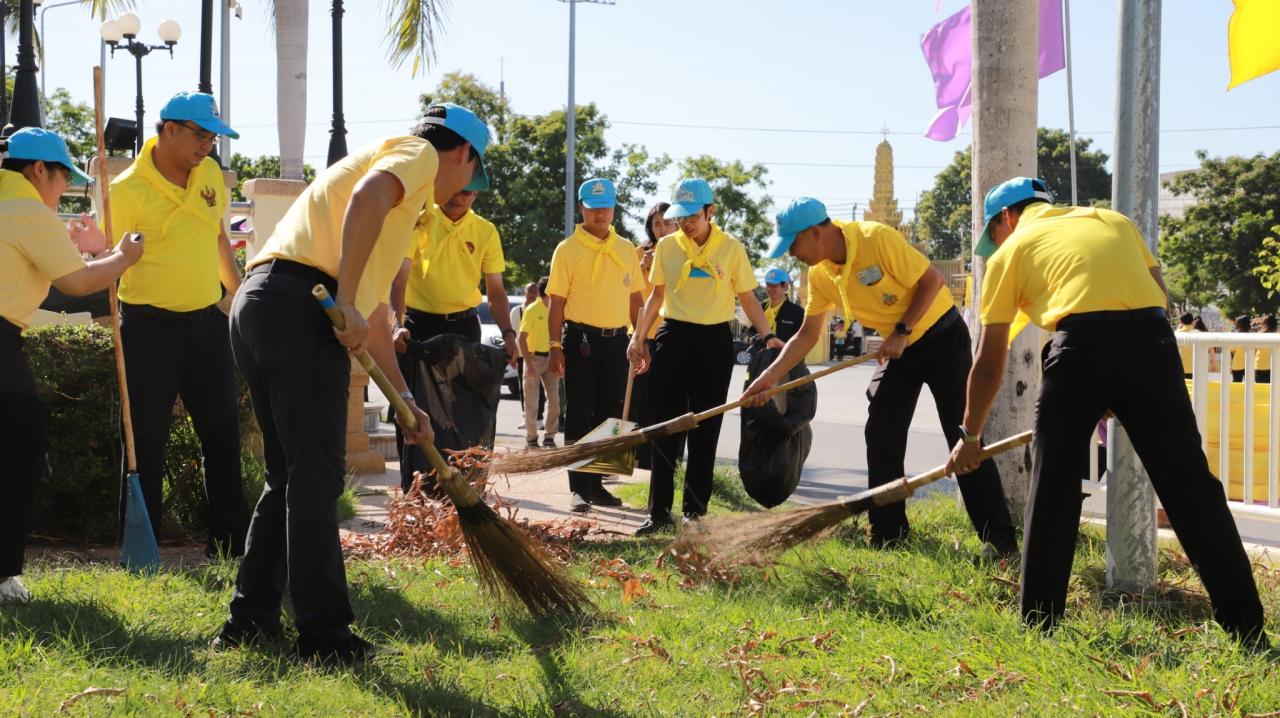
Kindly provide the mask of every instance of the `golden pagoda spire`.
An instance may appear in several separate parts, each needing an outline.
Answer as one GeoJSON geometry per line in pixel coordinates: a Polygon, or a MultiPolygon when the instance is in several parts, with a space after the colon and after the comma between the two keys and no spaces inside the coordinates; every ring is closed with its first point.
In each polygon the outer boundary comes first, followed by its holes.
{"type": "Polygon", "coordinates": [[[864,219],[882,223],[897,229],[901,229],[902,219],[902,212],[898,209],[897,202],[894,196],[893,159],[892,147],[887,140],[888,131],[887,124],[882,131],[884,138],[876,150],[873,198],[872,196],[864,219]]]}

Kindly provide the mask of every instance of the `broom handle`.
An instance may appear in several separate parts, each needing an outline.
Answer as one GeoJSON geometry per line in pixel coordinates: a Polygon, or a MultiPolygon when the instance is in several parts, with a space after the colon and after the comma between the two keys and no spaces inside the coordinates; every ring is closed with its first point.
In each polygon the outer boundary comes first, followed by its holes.
{"type": "MultiPolygon", "coordinates": [[[[782,393],[813,382],[820,378],[835,372],[877,358],[876,354],[869,353],[858,357],[847,359],[800,378],[780,384],[764,392],[761,396],[767,399],[782,393]]],[[[695,414],[693,420],[696,424],[708,419],[728,412],[744,405],[747,399],[739,398],[738,400],[695,414]]]]}
{"type": "MultiPolygon", "coordinates": [[[[411,431],[417,429],[417,420],[405,400],[394,387],[366,349],[362,349],[354,354],[361,365],[392,404],[396,414],[405,427],[411,431]]],[[[323,285],[317,284],[312,291],[313,296],[319,301],[333,324],[340,330],[345,327],[345,321],[328,291],[323,285]]],[[[442,479],[453,475],[454,469],[449,466],[432,443],[419,446],[442,479]]]]}
{"type": "MultiPolygon", "coordinates": [[[[897,480],[886,484],[881,487],[889,498],[888,503],[904,500],[911,495],[918,489],[948,475],[945,464],[918,475],[897,480]]],[[[980,461],[984,461],[1002,453],[1029,443],[1033,437],[1033,431],[1025,431],[984,447],[980,454],[980,461]]]]}
{"type": "Polygon", "coordinates": [[[631,402],[633,386],[636,373],[634,364],[629,363],[627,381],[624,396],[624,400],[621,418],[623,422],[629,421],[629,411],[631,402]]]}
{"type": "MultiPolygon", "coordinates": [[[[111,318],[116,369],[121,402],[121,410],[125,439],[127,467],[129,473],[136,473],[137,467],[135,441],[131,418],[131,408],[121,336],[121,330],[117,294],[117,283],[113,281],[108,287],[108,299],[111,318]]],[[[109,198],[109,187],[104,134],[104,106],[102,68],[96,65],[93,69],[97,181],[103,227],[108,243],[114,243],[115,237],[113,232],[109,198]]]]}

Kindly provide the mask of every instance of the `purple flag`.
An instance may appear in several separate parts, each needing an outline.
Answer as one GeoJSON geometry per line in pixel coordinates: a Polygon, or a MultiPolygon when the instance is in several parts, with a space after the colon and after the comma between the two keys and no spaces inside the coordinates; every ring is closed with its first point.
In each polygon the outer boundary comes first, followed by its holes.
{"type": "MultiPolygon", "coordinates": [[[[926,137],[940,141],[953,139],[962,125],[967,121],[971,113],[972,34],[970,7],[966,6],[930,29],[922,38],[921,47],[935,83],[936,104],[940,108],[925,133],[926,137]]],[[[1063,42],[1063,24],[1061,0],[1040,0],[1038,64],[1038,77],[1043,78],[1065,67],[1065,50],[1063,42]]]]}

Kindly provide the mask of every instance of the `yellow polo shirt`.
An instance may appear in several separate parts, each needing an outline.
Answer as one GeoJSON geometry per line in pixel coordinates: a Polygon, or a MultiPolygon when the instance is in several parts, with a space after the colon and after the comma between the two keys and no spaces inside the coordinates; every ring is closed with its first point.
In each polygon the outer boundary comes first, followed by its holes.
{"type": "MultiPolygon", "coordinates": [[[[833,221],[843,231],[847,258],[842,266],[825,259],[808,271],[809,290],[805,308],[806,316],[816,316],[841,306],[847,319],[853,318],[885,337],[891,336],[914,299],[917,284],[931,266],[927,258],[909,244],[900,232],[886,225],[869,221],[833,221]]],[[[944,284],[920,319],[913,327],[907,342],[915,342],[955,304],[950,291],[944,284]]]]}
{"type": "Polygon", "coordinates": [[[749,291],[758,286],[744,247],[740,241],[724,232],[713,222],[707,241],[700,247],[682,231],[661,238],[657,243],[653,265],[650,271],[650,280],[654,286],[665,286],[664,302],[661,312],[664,318],[705,325],[724,323],[732,320],[738,293],[749,291]]]}
{"type": "MultiPolygon", "coordinates": [[[[1193,349],[1192,345],[1187,345],[1179,344],[1179,352],[1183,367],[1184,373],[1188,374],[1192,372],[1193,349]]],[[[1187,333],[1195,331],[1194,325],[1180,325],[1175,328],[1175,332],[1187,333]]]]}
{"type": "Polygon", "coordinates": [[[343,218],[357,183],[372,172],[383,171],[396,175],[403,187],[403,198],[385,217],[380,233],[362,274],[355,302],[357,310],[368,317],[381,303],[388,303],[390,287],[403,262],[420,212],[433,199],[434,181],[438,166],[438,156],[433,146],[424,139],[404,136],[391,138],[365,146],[323,171],[293,203],[262,249],[249,263],[250,268],[276,258],[298,262],[318,269],[337,279],[341,252],[343,218]]]}
{"type": "Polygon", "coordinates": [[[631,318],[631,293],[641,291],[642,283],[638,261],[632,244],[618,235],[611,227],[609,237],[604,241],[586,232],[579,223],[572,235],[560,242],[553,254],[547,290],[547,294],[564,298],[566,302],[564,312],[566,320],[606,329],[628,326],[631,318]]]}
{"type": "Polygon", "coordinates": [[[1104,209],[1077,207],[1055,207],[1044,201],[1026,206],[1013,233],[988,260],[981,298],[981,320],[984,325],[1011,322],[1019,308],[1038,326],[1052,332],[1063,317],[1080,313],[1164,307],[1167,299],[1148,269],[1159,266],[1133,222],[1120,213],[1104,209]]]}
{"type": "Polygon", "coordinates": [[[485,274],[501,274],[506,267],[498,232],[492,223],[470,210],[457,222],[450,220],[439,205],[433,205],[421,213],[409,248],[410,270],[406,293],[406,303],[409,308],[435,314],[446,314],[468,310],[481,304],[480,284],[485,274]]]}
{"type": "Polygon", "coordinates": [[[0,254],[0,317],[22,328],[26,328],[48,293],[51,282],[86,266],[59,217],[44,204],[36,188],[20,173],[8,170],[0,170],[0,254]]]}
{"type": "Polygon", "coordinates": [[[530,351],[544,353],[549,352],[549,343],[548,306],[540,299],[524,309],[518,330],[519,333],[527,335],[527,343],[530,351]]]}
{"type": "MultiPolygon", "coordinates": [[[[1256,353],[1255,364],[1257,370],[1265,371],[1269,371],[1271,367],[1272,348],[1259,348],[1256,353]]],[[[1265,334],[1270,332],[1261,332],[1265,334]]]]}
{"type": "Polygon", "coordinates": [[[113,235],[109,240],[113,244],[130,231],[144,234],[146,249],[142,258],[125,272],[120,281],[119,297],[122,302],[155,306],[172,311],[183,312],[206,308],[222,299],[218,246],[228,202],[228,197],[221,169],[215,160],[206,157],[190,174],[185,188],[176,185],[160,174],[153,160],[157,137],[147,140],[135,161],[111,183],[109,190],[113,235]]]}

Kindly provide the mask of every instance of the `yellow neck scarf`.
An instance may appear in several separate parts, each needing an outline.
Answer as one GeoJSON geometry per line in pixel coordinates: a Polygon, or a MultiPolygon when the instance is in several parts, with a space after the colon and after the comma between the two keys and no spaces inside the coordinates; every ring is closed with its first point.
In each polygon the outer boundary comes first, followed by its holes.
{"type": "Polygon", "coordinates": [[[454,256],[459,262],[454,266],[469,267],[475,270],[475,274],[479,275],[479,256],[466,248],[465,243],[456,239],[474,213],[470,210],[455,223],[447,217],[437,204],[420,212],[417,229],[419,267],[422,277],[426,278],[431,264],[440,260],[446,252],[454,256]]]}
{"type": "Polygon", "coordinates": [[[786,301],[785,297],[777,306],[765,306],[764,313],[771,333],[776,333],[777,329],[776,322],[778,313],[786,301]]]}
{"type": "Polygon", "coordinates": [[[221,171],[215,162],[205,161],[189,172],[186,189],[181,188],[166,179],[155,166],[153,154],[158,139],[152,136],[144,145],[143,149],[130,169],[138,174],[161,193],[177,205],[175,215],[179,212],[192,216],[202,224],[217,231],[221,231],[221,223],[212,216],[209,210],[218,195],[218,189],[224,182],[221,171]]]}
{"type": "Polygon", "coordinates": [[[606,258],[616,264],[619,270],[625,273],[627,267],[622,258],[618,256],[616,249],[617,242],[612,241],[618,236],[611,225],[608,237],[602,240],[588,233],[580,223],[576,227],[573,237],[583,246],[595,253],[592,268],[591,281],[595,281],[599,271],[606,258]]]}
{"type": "Polygon", "coordinates": [[[694,269],[700,269],[715,280],[716,291],[720,291],[721,283],[721,277],[711,260],[715,251],[724,240],[725,236],[718,226],[712,223],[710,234],[706,242],[700,247],[681,230],[674,235],[677,244],[685,254],[686,260],[682,267],[681,274],[674,291],[679,291],[685,284],[694,269]]]}

